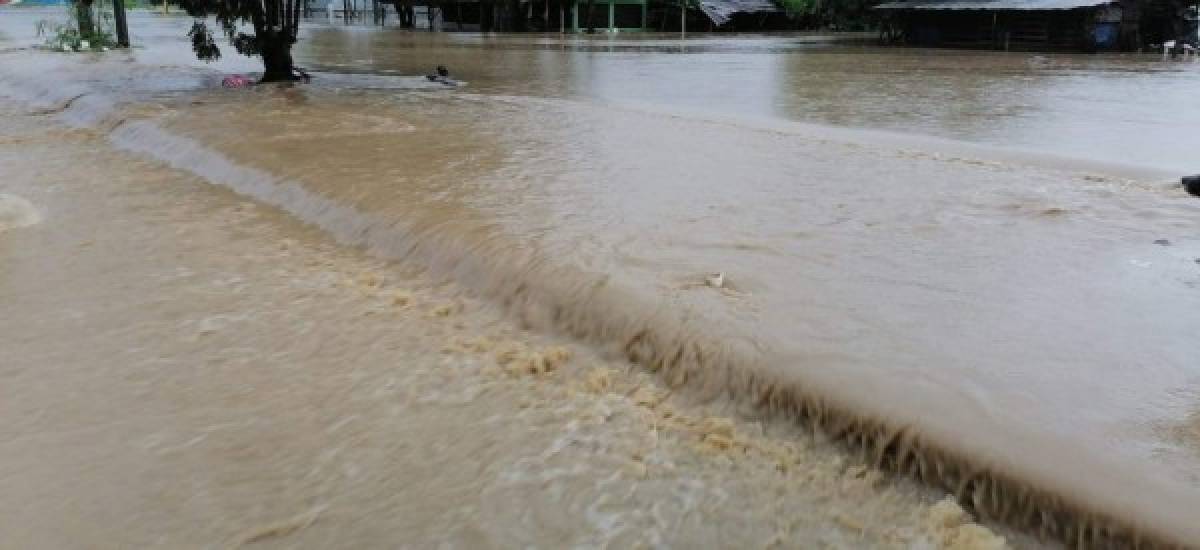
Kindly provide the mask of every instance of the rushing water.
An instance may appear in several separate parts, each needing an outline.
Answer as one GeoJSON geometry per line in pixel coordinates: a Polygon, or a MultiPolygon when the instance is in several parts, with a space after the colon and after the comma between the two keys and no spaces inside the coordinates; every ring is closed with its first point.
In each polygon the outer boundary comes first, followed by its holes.
{"type": "MultiPolygon", "coordinates": [[[[668,379],[745,401],[783,408],[804,400],[806,415],[853,417],[831,423],[848,431],[877,429],[958,460],[968,456],[975,470],[1064,497],[1070,509],[1097,513],[1175,540],[1197,540],[1194,507],[1200,503],[1200,449],[1193,424],[1200,406],[1200,268],[1199,201],[1181,191],[1173,175],[1198,169],[1200,64],[1163,62],[1154,56],[1093,56],[939,52],[831,44],[810,36],[701,38],[684,43],[662,36],[599,38],[431,34],[315,26],[297,48],[298,62],[319,72],[310,86],[229,91],[215,88],[216,74],[188,66],[181,24],[140,17],[144,43],[169,42],[128,56],[139,62],[73,68],[72,90],[91,93],[70,106],[68,119],[109,128],[114,142],[276,205],[386,258],[413,259],[504,303],[532,326],[571,332],[661,370],[668,379]],[[467,86],[449,89],[411,77],[445,63],[467,86]],[[119,116],[108,113],[112,98],[127,104],[119,116]],[[723,273],[721,285],[705,283],[712,273],[723,273]]],[[[74,97],[35,77],[37,67],[6,58],[9,86],[74,97]]],[[[982,508],[1001,491],[981,480],[964,491],[982,508]]],[[[229,60],[225,70],[246,70],[246,61],[229,60]]],[[[976,474],[958,472],[959,490],[976,474]]]]}

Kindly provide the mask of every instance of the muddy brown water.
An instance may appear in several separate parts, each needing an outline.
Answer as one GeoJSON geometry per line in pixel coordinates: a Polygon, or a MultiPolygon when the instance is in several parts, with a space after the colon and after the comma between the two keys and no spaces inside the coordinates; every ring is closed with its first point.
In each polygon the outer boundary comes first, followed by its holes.
{"type": "MultiPolygon", "coordinates": [[[[145,50],[96,57],[96,64],[8,56],[0,72],[11,92],[72,102],[64,119],[109,130],[113,143],[272,204],[382,258],[412,260],[504,304],[529,326],[577,336],[658,369],[667,380],[716,398],[780,409],[918,449],[911,458],[925,477],[953,485],[987,513],[1003,514],[1014,488],[1052,495],[1073,514],[1096,515],[1138,532],[1187,545],[1200,539],[1194,511],[1200,502],[1200,457],[1191,427],[1200,404],[1200,239],[1197,235],[1200,202],[1179,190],[1176,175],[1198,169],[1200,64],[1164,62],[1150,55],[1096,56],[939,52],[834,44],[813,36],[704,37],[683,42],[664,36],[582,38],[419,33],[313,25],[297,48],[298,62],[318,72],[311,86],[230,91],[214,88],[221,72],[252,70],[254,64],[236,58],[208,67],[189,62],[178,34],[184,22],[138,16],[145,50]],[[456,88],[428,84],[418,75],[442,63],[467,85],[456,88]],[[48,63],[61,69],[61,86],[43,75],[48,63]]],[[[1105,536],[1073,525],[1078,540],[1105,536]]],[[[1053,532],[1059,517],[1030,521],[1053,532]]]]}

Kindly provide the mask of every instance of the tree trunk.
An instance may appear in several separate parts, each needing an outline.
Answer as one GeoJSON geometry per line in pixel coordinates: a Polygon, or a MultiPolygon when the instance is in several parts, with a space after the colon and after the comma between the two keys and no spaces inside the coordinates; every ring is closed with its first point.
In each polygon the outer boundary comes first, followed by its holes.
{"type": "Polygon", "coordinates": [[[298,79],[294,72],[293,60],[291,54],[291,41],[287,39],[285,35],[275,35],[264,38],[260,35],[261,56],[263,60],[265,71],[260,82],[294,81],[298,79]]]}
{"type": "Polygon", "coordinates": [[[92,0],[76,0],[75,5],[80,35],[85,39],[89,39],[95,32],[94,23],[92,13],[92,0]]]}

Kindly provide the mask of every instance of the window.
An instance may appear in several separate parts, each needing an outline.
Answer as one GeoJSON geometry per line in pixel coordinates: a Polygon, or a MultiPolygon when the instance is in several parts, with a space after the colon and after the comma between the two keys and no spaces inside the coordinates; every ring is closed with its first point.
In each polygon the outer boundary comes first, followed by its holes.
{"type": "Polygon", "coordinates": [[[618,4],[614,6],[614,26],[620,28],[642,28],[642,10],[643,6],[639,4],[618,4]]]}
{"type": "MultiPolygon", "coordinates": [[[[605,2],[596,2],[593,8],[591,18],[591,28],[605,28],[609,27],[609,5],[605,2]]],[[[584,29],[588,28],[588,7],[586,2],[579,3],[579,27],[584,29]]]]}

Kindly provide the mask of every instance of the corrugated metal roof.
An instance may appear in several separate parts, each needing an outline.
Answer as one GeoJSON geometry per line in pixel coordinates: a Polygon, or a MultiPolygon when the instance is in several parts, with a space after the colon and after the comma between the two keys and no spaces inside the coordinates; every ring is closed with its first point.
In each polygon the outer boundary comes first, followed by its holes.
{"type": "Polygon", "coordinates": [[[1065,10],[1098,6],[1113,3],[1113,0],[908,0],[899,0],[878,5],[875,9],[888,10],[1020,10],[1031,11],[1054,10],[1065,10]]]}
{"type": "Polygon", "coordinates": [[[779,7],[771,0],[696,0],[696,4],[703,13],[717,26],[727,23],[734,13],[758,13],[779,11],[779,7]]]}

